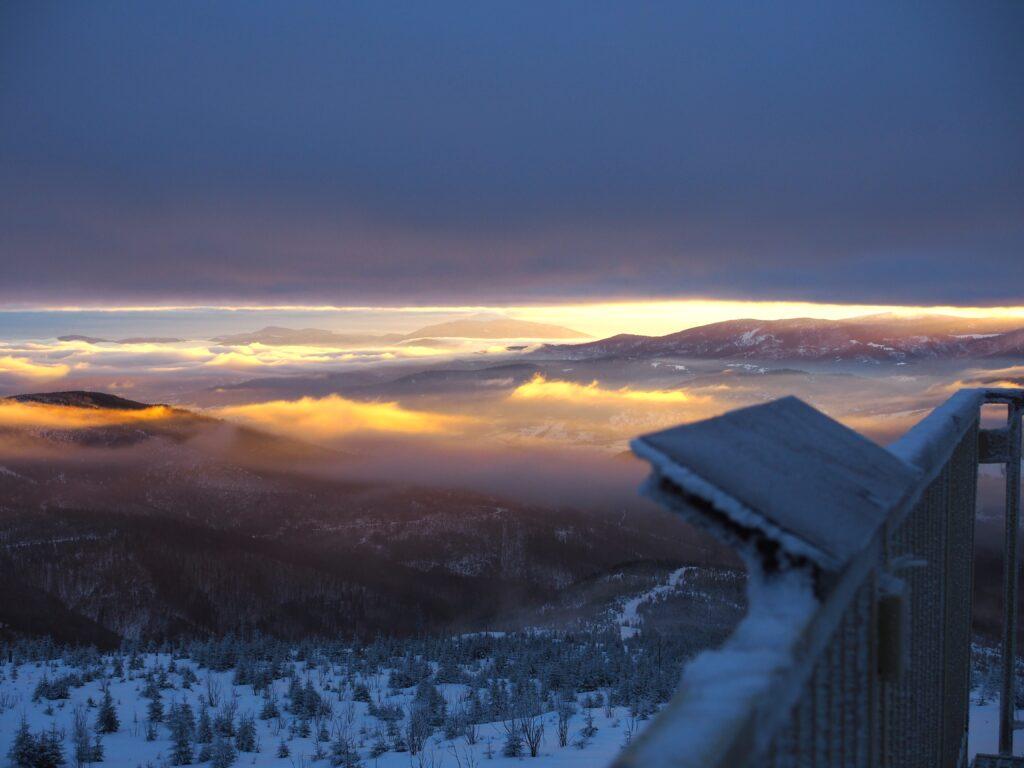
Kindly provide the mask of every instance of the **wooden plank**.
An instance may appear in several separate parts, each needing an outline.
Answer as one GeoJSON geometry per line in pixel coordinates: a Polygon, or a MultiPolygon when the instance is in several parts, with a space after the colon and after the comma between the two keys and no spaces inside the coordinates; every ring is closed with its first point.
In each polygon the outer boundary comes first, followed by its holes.
{"type": "Polygon", "coordinates": [[[653,463],[656,472],[678,486],[686,494],[703,499],[735,525],[774,541],[792,555],[807,557],[828,570],[835,571],[866,546],[889,512],[912,492],[922,473],[887,451],[796,398],[788,397],[767,404],[737,410],[715,418],[647,435],[634,442],[634,452],[653,463]]]}

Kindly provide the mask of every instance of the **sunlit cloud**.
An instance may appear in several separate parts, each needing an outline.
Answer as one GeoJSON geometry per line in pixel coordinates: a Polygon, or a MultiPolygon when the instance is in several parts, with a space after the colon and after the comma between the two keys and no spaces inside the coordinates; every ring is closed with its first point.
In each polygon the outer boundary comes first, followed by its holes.
{"type": "Polygon", "coordinates": [[[363,402],[351,400],[334,395],[321,398],[307,397],[291,401],[281,400],[219,408],[209,412],[218,417],[268,431],[313,441],[326,442],[357,433],[391,433],[411,435],[440,435],[458,432],[472,422],[468,417],[408,409],[394,402],[363,402]]]}
{"type": "Polygon", "coordinates": [[[57,379],[65,377],[71,369],[67,364],[51,364],[36,362],[30,359],[6,355],[0,357],[0,375],[6,375],[18,379],[24,379],[32,381],[44,381],[57,379]]]}
{"type": "Polygon", "coordinates": [[[542,400],[565,401],[575,403],[613,404],[618,403],[680,404],[694,402],[700,398],[680,390],[644,390],[625,387],[614,389],[602,388],[596,380],[587,385],[563,380],[548,380],[543,375],[537,374],[529,381],[516,388],[509,396],[511,400],[542,400]]]}
{"type": "Polygon", "coordinates": [[[0,400],[0,426],[5,427],[59,429],[84,429],[142,422],[149,422],[171,418],[175,415],[174,409],[164,406],[153,406],[148,408],[135,410],[118,410],[55,405],[9,400],[0,400]]]}

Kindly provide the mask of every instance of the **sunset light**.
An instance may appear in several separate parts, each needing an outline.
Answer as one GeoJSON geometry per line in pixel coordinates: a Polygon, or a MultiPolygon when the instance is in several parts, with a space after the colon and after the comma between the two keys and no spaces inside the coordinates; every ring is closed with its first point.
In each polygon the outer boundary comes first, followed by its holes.
{"type": "Polygon", "coordinates": [[[1024,2],[538,2],[355,3],[350,0],[210,0],[67,2],[0,0],[0,760],[6,768],[992,768],[1024,765],[1024,592],[1020,585],[1024,402],[1024,2]]]}

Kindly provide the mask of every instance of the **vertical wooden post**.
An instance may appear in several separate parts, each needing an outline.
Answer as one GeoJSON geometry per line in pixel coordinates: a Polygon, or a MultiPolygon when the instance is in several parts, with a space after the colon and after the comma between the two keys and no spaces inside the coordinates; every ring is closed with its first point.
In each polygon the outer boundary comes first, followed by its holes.
{"type": "Polygon", "coordinates": [[[1002,653],[1002,690],[1000,704],[999,754],[1009,756],[1013,755],[1013,738],[1015,714],[1015,679],[1017,618],[1019,514],[1020,510],[1021,424],[1022,408],[1012,401],[1008,406],[1008,461],[1006,467],[1006,497],[1004,571],[1004,619],[1002,653]]]}

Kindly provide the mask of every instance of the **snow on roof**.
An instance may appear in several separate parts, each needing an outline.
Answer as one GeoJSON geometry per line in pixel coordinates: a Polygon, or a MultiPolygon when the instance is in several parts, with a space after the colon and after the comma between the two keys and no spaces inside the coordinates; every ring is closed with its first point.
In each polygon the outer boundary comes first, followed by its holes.
{"type": "Polygon", "coordinates": [[[672,507],[728,539],[732,535],[720,521],[710,520],[708,513],[687,502],[688,495],[704,502],[735,527],[776,543],[791,556],[807,558],[826,570],[836,571],[867,544],[887,514],[916,488],[922,471],[796,398],[787,397],[770,403],[741,409],[710,419],[644,436],[632,442],[634,453],[652,463],[656,479],[668,480],[655,493],[664,502],[667,495],[680,497],[672,507]]]}

